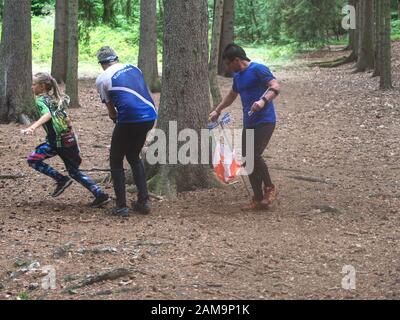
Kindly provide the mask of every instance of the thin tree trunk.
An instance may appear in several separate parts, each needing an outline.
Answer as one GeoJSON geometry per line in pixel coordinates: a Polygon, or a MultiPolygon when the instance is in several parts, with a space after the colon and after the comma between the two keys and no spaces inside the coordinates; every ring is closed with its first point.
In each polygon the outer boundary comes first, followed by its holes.
{"type": "Polygon", "coordinates": [[[141,9],[140,28],[140,42],[139,51],[138,66],[142,71],[147,84],[152,92],[160,92],[161,87],[158,71],[157,46],[157,0],[141,0],[140,5],[141,9]]]}
{"type": "Polygon", "coordinates": [[[9,0],[4,1],[4,9],[0,58],[0,122],[5,123],[12,121],[17,121],[22,122],[22,117],[23,113],[32,114],[34,108],[33,97],[31,89],[32,79],[32,50],[31,27],[31,0],[19,0],[17,1],[9,0]]]}
{"type": "MultiPolygon", "coordinates": [[[[353,51],[355,50],[355,47],[356,33],[354,29],[350,29],[349,32],[349,49],[353,51]]],[[[349,0],[349,5],[355,7],[356,1],[354,0],[349,0]]]]}
{"type": "Polygon", "coordinates": [[[52,64],[52,68],[51,75],[56,79],[58,83],[66,82],[67,68],[67,61],[68,39],[67,16],[67,0],[56,0],[56,8],[55,25],[53,47],[52,64]]]}
{"type": "Polygon", "coordinates": [[[373,0],[361,0],[362,6],[362,23],[360,39],[360,43],[358,59],[356,68],[358,72],[365,72],[363,71],[374,69],[374,55],[373,32],[374,32],[373,27],[373,0]]]}
{"type": "Polygon", "coordinates": [[[362,23],[362,15],[361,8],[362,10],[361,1],[359,0],[355,0],[356,14],[356,28],[354,31],[354,52],[353,50],[357,62],[358,58],[360,44],[361,33],[362,23]]]}
{"type": "Polygon", "coordinates": [[[106,24],[112,24],[114,21],[115,15],[114,11],[113,2],[112,0],[103,0],[103,22],[106,24]]]}
{"type": "Polygon", "coordinates": [[[126,11],[125,13],[127,21],[130,22],[132,18],[132,0],[127,0],[126,3],[126,11]]]}
{"type": "Polygon", "coordinates": [[[211,93],[214,107],[218,105],[222,100],[221,94],[218,81],[218,61],[220,45],[221,36],[222,20],[223,14],[224,0],[215,0],[214,12],[213,27],[212,38],[211,53],[209,65],[209,77],[211,93]]]}
{"type": "Polygon", "coordinates": [[[218,75],[226,77],[232,77],[233,75],[226,70],[222,57],[222,54],[225,48],[230,44],[234,42],[234,27],[235,11],[234,13],[235,7],[235,0],[225,0],[224,3],[223,17],[222,26],[219,57],[218,66],[218,75]]]}
{"type": "Polygon", "coordinates": [[[391,57],[391,0],[380,0],[382,13],[383,24],[382,45],[381,51],[382,53],[381,76],[380,81],[380,87],[382,90],[389,89],[393,88],[392,83],[391,57]]]}
{"type": "Polygon", "coordinates": [[[67,11],[68,21],[68,50],[67,69],[66,90],[66,94],[71,98],[70,105],[71,108],[76,108],[80,107],[79,101],[78,84],[78,70],[79,50],[79,46],[78,15],[78,0],[68,0],[68,7],[67,11]]]}
{"type": "Polygon", "coordinates": [[[382,42],[381,44],[383,33],[382,35],[383,27],[382,22],[383,22],[382,18],[382,14],[380,0],[374,0],[374,5],[375,27],[375,66],[373,76],[374,78],[381,75],[382,50],[382,42]]]}

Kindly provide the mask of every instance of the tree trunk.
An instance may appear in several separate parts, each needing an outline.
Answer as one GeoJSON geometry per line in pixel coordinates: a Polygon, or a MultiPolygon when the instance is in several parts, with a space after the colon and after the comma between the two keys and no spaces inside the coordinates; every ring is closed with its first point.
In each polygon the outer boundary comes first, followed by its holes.
{"type": "Polygon", "coordinates": [[[142,71],[147,84],[152,92],[160,92],[161,87],[158,71],[157,46],[157,0],[141,0],[140,5],[141,18],[140,19],[140,42],[139,51],[138,66],[142,71]]]}
{"type": "Polygon", "coordinates": [[[382,50],[381,52],[382,47],[382,43],[381,43],[383,27],[382,22],[383,22],[382,18],[382,14],[380,0],[374,0],[374,6],[375,28],[375,65],[374,70],[373,77],[380,76],[381,74],[382,50]]]}
{"type": "MultiPolygon", "coordinates": [[[[176,121],[178,133],[181,129],[189,128],[194,129],[200,137],[200,129],[205,127],[210,109],[208,73],[208,13],[207,0],[165,0],[164,5],[164,12],[165,16],[164,27],[163,76],[159,123],[159,129],[164,131],[170,144],[167,148],[167,158],[170,164],[159,166],[157,175],[152,178],[149,184],[150,188],[159,194],[174,196],[180,192],[209,187],[213,180],[207,165],[193,164],[172,164],[176,161],[177,151],[183,143],[177,143],[172,140],[176,134],[170,133],[171,126],[170,121],[176,121]]],[[[200,145],[197,139],[195,144],[200,145]]]]}
{"type": "Polygon", "coordinates": [[[225,48],[230,44],[234,42],[234,23],[235,15],[234,11],[235,7],[235,0],[224,0],[224,5],[222,27],[220,46],[219,60],[218,65],[218,74],[221,76],[230,77],[234,76],[226,70],[224,63],[222,59],[222,54],[225,48]]]}
{"type": "Polygon", "coordinates": [[[32,114],[34,109],[33,97],[31,89],[32,79],[32,50],[31,27],[31,0],[19,0],[17,1],[9,0],[4,1],[4,8],[1,49],[0,61],[0,122],[5,123],[12,121],[22,121],[21,116],[25,113],[32,114]]]}
{"type": "Polygon", "coordinates": [[[362,24],[360,32],[360,43],[358,59],[356,68],[358,72],[365,72],[363,71],[374,69],[374,55],[373,32],[374,32],[373,25],[373,0],[361,0],[362,6],[362,12],[361,10],[362,17],[362,24]]]}
{"type": "Polygon", "coordinates": [[[125,15],[128,22],[130,22],[132,17],[132,0],[127,0],[126,5],[126,10],[125,15]]]}
{"type": "Polygon", "coordinates": [[[78,39],[79,41],[78,20],[78,0],[68,0],[67,14],[68,18],[68,50],[67,67],[66,90],[66,94],[71,98],[70,105],[71,108],[76,108],[80,107],[79,103],[78,82],[78,70],[79,50],[79,46],[78,39]]]}
{"type": "Polygon", "coordinates": [[[56,0],[56,8],[55,25],[53,47],[52,64],[52,68],[51,75],[56,79],[58,83],[66,83],[67,67],[67,61],[68,39],[67,16],[67,0],[56,0]]]}
{"type": "Polygon", "coordinates": [[[211,53],[209,65],[209,76],[211,93],[214,107],[218,105],[222,100],[221,94],[218,81],[218,61],[220,45],[221,34],[222,20],[223,14],[224,0],[215,0],[213,25],[212,38],[211,53]]]}
{"type": "Polygon", "coordinates": [[[115,15],[114,11],[113,2],[112,0],[103,0],[103,22],[106,24],[112,24],[114,21],[115,15]]]}
{"type": "Polygon", "coordinates": [[[398,20],[400,20],[400,0],[398,0],[398,20]]]}
{"type": "Polygon", "coordinates": [[[361,1],[359,0],[355,0],[356,14],[356,28],[354,31],[354,52],[356,59],[357,62],[358,58],[360,44],[361,35],[362,21],[362,14],[361,10],[362,8],[361,1]]]}
{"type": "Polygon", "coordinates": [[[382,56],[381,69],[380,88],[383,90],[392,88],[392,81],[391,58],[391,0],[380,0],[381,9],[382,13],[382,17],[383,23],[382,22],[383,29],[381,43],[381,52],[382,56]]]}

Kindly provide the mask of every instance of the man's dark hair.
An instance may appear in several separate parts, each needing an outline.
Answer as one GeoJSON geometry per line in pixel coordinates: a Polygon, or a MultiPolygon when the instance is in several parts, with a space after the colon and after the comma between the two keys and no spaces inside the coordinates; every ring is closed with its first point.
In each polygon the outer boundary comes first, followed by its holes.
{"type": "Polygon", "coordinates": [[[233,44],[230,44],[225,48],[222,56],[223,60],[227,60],[232,61],[236,58],[238,58],[242,60],[251,61],[247,56],[245,50],[241,47],[237,45],[232,43],[233,44]]]}

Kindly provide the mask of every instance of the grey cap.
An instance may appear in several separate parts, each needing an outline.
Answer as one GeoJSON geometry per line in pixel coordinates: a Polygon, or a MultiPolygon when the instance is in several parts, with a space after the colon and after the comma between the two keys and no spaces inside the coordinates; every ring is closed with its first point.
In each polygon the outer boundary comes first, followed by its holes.
{"type": "Polygon", "coordinates": [[[118,57],[116,53],[112,48],[108,46],[103,46],[97,53],[97,57],[98,61],[100,64],[104,64],[116,61],[118,60],[118,57]]]}

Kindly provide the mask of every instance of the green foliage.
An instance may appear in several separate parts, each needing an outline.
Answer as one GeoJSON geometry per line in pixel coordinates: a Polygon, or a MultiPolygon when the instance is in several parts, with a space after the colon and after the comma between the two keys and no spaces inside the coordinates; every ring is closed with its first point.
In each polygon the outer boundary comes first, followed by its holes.
{"type": "Polygon", "coordinates": [[[51,9],[54,8],[55,2],[55,0],[32,0],[31,4],[32,10],[32,14],[35,16],[48,15],[51,13],[51,9]]]}
{"type": "Polygon", "coordinates": [[[21,300],[29,300],[29,296],[27,292],[23,292],[19,294],[18,299],[21,300]]]}
{"type": "MultiPolygon", "coordinates": [[[[113,27],[102,25],[100,26],[87,28],[88,37],[80,39],[80,62],[91,62],[96,63],[95,55],[97,51],[101,46],[108,45],[113,47],[119,54],[121,61],[130,62],[135,62],[138,54],[138,36],[139,34],[138,25],[134,25],[125,28],[113,27]]],[[[42,62],[51,61],[53,41],[54,25],[54,16],[47,16],[45,17],[32,17],[32,24],[33,50],[33,59],[37,62],[42,62]]]]}
{"type": "Polygon", "coordinates": [[[400,20],[394,20],[396,21],[392,21],[392,40],[400,40],[400,20]]]}
{"type": "Polygon", "coordinates": [[[345,0],[272,0],[267,1],[263,0],[237,0],[236,5],[236,33],[238,38],[244,42],[257,43],[263,43],[267,41],[272,41],[276,43],[285,44],[307,43],[316,45],[330,41],[333,37],[337,39],[345,33],[340,26],[342,17],[341,13],[342,7],[348,2],[345,0]]]}
{"type": "MultiPolygon", "coordinates": [[[[235,0],[235,24],[236,42],[247,48],[251,57],[262,62],[289,59],[297,52],[310,50],[321,47],[328,43],[333,44],[347,44],[347,36],[340,25],[343,16],[341,12],[342,6],[347,4],[347,0],[235,0]]],[[[122,61],[135,63],[138,55],[140,14],[140,0],[113,0],[113,7],[114,17],[111,24],[103,24],[103,17],[104,11],[103,0],[80,0],[80,64],[81,70],[88,66],[96,65],[95,54],[102,45],[110,45],[118,52],[122,61]]],[[[33,56],[36,64],[50,63],[52,54],[54,23],[54,8],[48,16],[48,8],[54,7],[55,0],[32,0],[32,6],[33,56]]],[[[397,1],[393,0],[392,38],[400,41],[400,20],[396,19],[398,15],[397,1]]],[[[162,52],[163,11],[158,0],[158,49],[162,52]]],[[[210,32],[212,27],[214,0],[209,0],[210,32]]],[[[0,11],[4,1],[0,0],[0,11]]]]}

